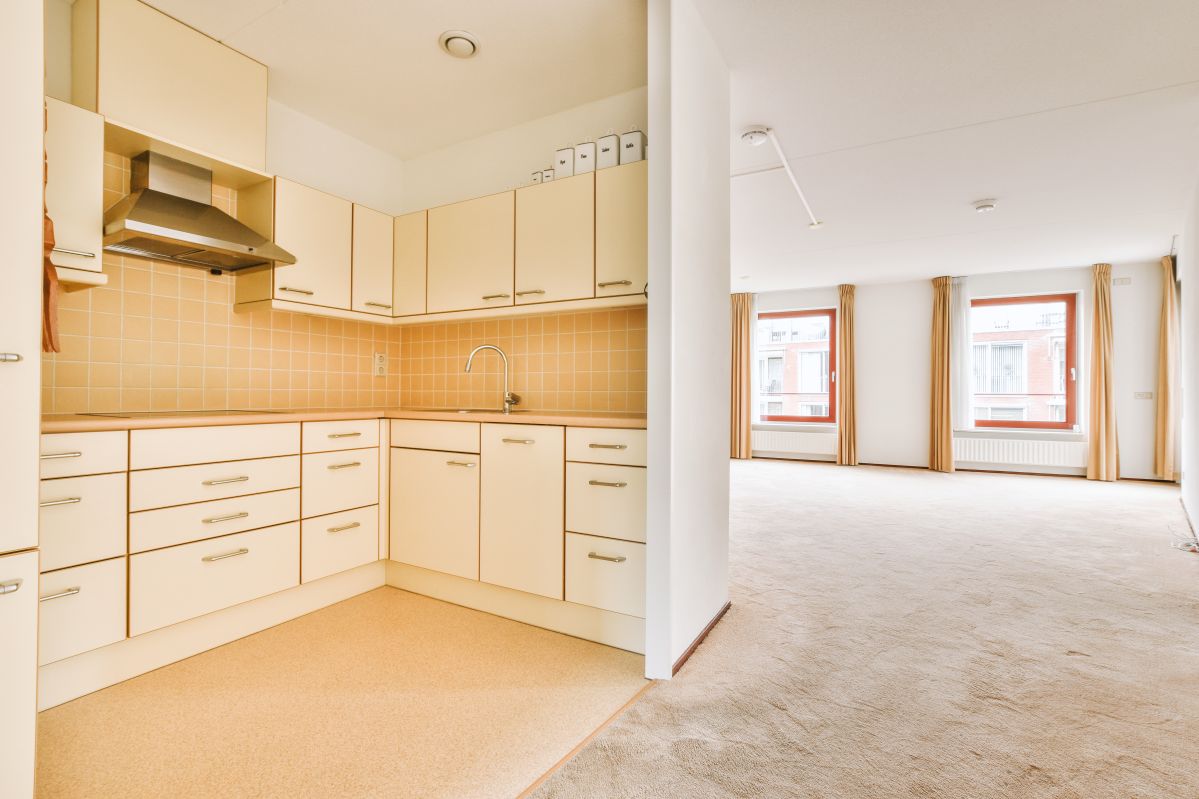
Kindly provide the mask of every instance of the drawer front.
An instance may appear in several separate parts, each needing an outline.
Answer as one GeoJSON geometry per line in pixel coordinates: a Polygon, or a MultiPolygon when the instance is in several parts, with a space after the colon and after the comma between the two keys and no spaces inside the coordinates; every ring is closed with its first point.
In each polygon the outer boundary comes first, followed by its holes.
{"type": "Polygon", "coordinates": [[[308,582],[378,560],[378,522],[379,508],[375,505],[305,520],[301,526],[301,582],[308,582]]]}
{"type": "Polygon", "coordinates": [[[131,554],[299,520],[300,516],[300,489],[283,490],[132,513],[129,518],[129,545],[131,554]]]}
{"type": "Polygon", "coordinates": [[[144,469],[299,454],[300,449],[300,423],[295,423],[276,424],[234,425],[144,430],[135,430],[130,433],[130,469],[144,469]]]}
{"type": "Polygon", "coordinates": [[[137,511],[298,487],[300,483],[300,456],[284,457],[149,470],[130,473],[130,511],[137,511]]]}
{"type": "Polygon", "coordinates": [[[40,477],[53,478],[126,471],[128,463],[128,432],[123,431],[47,434],[41,435],[40,450],[40,477]]]}
{"type": "Polygon", "coordinates": [[[646,430],[569,427],[567,431],[566,459],[572,461],[637,466],[646,466],[646,430]]]}
{"type": "Polygon", "coordinates": [[[646,469],[639,467],[618,466],[575,463],[567,463],[566,492],[566,530],[640,542],[646,541],[646,469]]]}
{"type": "Polygon", "coordinates": [[[455,452],[479,453],[480,449],[480,423],[413,420],[391,420],[391,446],[408,448],[455,452]]]}
{"type": "Polygon", "coordinates": [[[375,448],[303,455],[302,478],[302,516],[306,518],[379,503],[379,451],[375,448]]]}
{"type": "Polygon", "coordinates": [[[390,556],[393,560],[473,580],[479,577],[479,517],[480,457],[461,453],[395,448],[391,452],[390,487],[390,556]]]}
{"type": "Polygon", "coordinates": [[[48,571],[124,555],[126,551],[126,472],[112,474],[44,480],[40,484],[40,519],[41,570],[48,571]]]}
{"type": "Polygon", "coordinates": [[[122,640],[126,637],[126,559],[121,557],[41,575],[39,595],[39,665],[43,665],[122,640]]]}
{"type": "Polygon", "coordinates": [[[645,616],[645,544],[617,541],[572,533],[566,533],[565,592],[566,601],[642,618],[645,616]]]}
{"type": "Polygon", "coordinates": [[[375,419],[321,422],[303,422],[302,447],[304,453],[329,451],[352,448],[377,447],[379,443],[379,420],[375,419]]]}
{"type": "Polygon", "coordinates": [[[134,636],[277,592],[298,585],[299,565],[299,524],[286,524],[130,556],[130,635],[134,636]]]}

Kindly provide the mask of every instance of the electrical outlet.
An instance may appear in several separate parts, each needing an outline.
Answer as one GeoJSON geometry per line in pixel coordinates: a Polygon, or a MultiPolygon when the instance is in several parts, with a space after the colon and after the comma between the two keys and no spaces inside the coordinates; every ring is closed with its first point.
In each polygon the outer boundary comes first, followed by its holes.
{"type": "Polygon", "coordinates": [[[373,354],[373,361],[372,374],[376,377],[385,377],[387,374],[387,362],[385,353],[377,352],[373,354]]]}
{"type": "Polygon", "coordinates": [[[1112,279],[1112,285],[1117,286],[1126,286],[1132,284],[1132,277],[1119,277],[1112,279]]]}
{"type": "Polygon", "coordinates": [[[1149,400],[1153,399],[1153,392],[1141,391],[1143,392],[1135,392],[1134,397],[1137,399],[1145,400],[1149,400]]]}

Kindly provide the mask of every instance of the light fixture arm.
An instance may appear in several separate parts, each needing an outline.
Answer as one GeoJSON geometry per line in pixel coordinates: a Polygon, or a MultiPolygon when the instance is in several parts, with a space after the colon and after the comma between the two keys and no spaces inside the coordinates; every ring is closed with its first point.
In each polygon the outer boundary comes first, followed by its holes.
{"type": "Polygon", "coordinates": [[[790,165],[772,128],[767,128],[765,132],[779,157],[782,166],[789,178],[802,204],[810,219],[810,227],[815,228],[819,227],[823,224],[816,217],[790,165]]]}

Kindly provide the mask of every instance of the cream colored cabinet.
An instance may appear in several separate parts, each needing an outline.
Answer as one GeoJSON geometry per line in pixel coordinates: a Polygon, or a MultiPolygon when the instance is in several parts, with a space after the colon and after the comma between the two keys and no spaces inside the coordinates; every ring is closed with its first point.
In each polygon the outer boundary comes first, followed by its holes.
{"type": "Polygon", "coordinates": [[[575,427],[568,427],[567,432],[566,457],[568,461],[625,465],[645,466],[647,453],[646,431],[642,429],[618,429],[575,427]]]}
{"type": "Polygon", "coordinates": [[[595,607],[623,614],[645,618],[645,544],[567,533],[565,563],[566,589],[566,601],[595,607]]]}
{"type": "Polygon", "coordinates": [[[589,298],[594,296],[595,240],[595,172],[517,189],[516,194],[515,280],[515,303],[522,304],[589,298]]]}
{"type": "Polygon", "coordinates": [[[41,579],[39,632],[39,666],[122,640],[126,637],[126,559],[121,557],[44,574],[41,579]]]}
{"type": "Polygon", "coordinates": [[[472,580],[479,578],[479,525],[480,457],[472,453],[393,448],[391,452],[390,487],[390,559],[472,580]]]}
{"type": "Polygon", "coordinates": [[[129,552],[134,553],[300,520],[300,488],[293,488],[143,511],[130,514],[128,522],[129,552]]]}
{"type": "Polygon", "coordinates": [[[49,571],[126,554],[126,473],[42,480],[40,488],[41,571],[49,571]]]}
{"type": "Polygon", "coordinates": [[[378,560],[378,506],[370,506],[304,520],[301,526],[301,582],[308,582],[378,560]]]}
{"type": "Polygon", "coordinates": [[[394,218],[394,278],[392,305],[392,313],[396,316],[420,315],[426,313],[427,228],[428,212],[423,210],[394,218]]]}
{"type": "Polygon", "coordinates": [[[0,661],[0,748],[0,791],[4,796],[29,797],[33,795],[33,770],[36,715],[38,639],[38,554],[34,551],[0,557],[0,628],[4,635],[3,654],[0,661]]]}
{"type": "Polygon", "coordinates": [[[47,98],[45,144],[47,167],[45,202],[48,215],[54,224],[55,244],[50,256],[54,266],[99,272],[102,268],[104,120],[99,115],[51,98],[47,98]]]}
{"type": "Polygon", "coordinates": [[[199,427],[134,430],[129,435],[129,463],[132,470],[259,458],[296,454],[300,452],[301,427],[299,423],[228,425],[199,427]]]}
{"type": "Polygon", "coordinates": [[[74,104],[100,113],[111,121],[215,158],[262,172],[266,166],[267,67],[138,0],[75,0],[72,9],[72,91],[74,104]]]}
{"type": "Polygon", "coordinates": [[[129,434],[125,431],[45,434],[40,437],[40,477],[44,479],[118,472],[124,472],[128,467],[128,444],[129,434]]]}
{"type": "Polygon", "coordinates": [[[483,470],[480,506],[480,579],[485,582],[556,599],[563,599],[563,547],[564,427],[538,425],[483,424],[481,437],[483,470]]]}
{"type": "Polygon", "coordinates": [[[393,311],[393,268],[394,260],[393,245],[393,217],[357,204],[353,204],[352,245],[352,273],[351,310],[391,317],[393,311]]]}
{"type": "Polygon", "coordinates": [[[302,449],[304,453],[321,452],[353,448],[377,447],[379,443],[379,419],[374,419],[323,422],[304,422],[302,433],[302,449]]]}
{"type": "Polygon", "coordinates": [[[428,240],[427,309],[429,313],[513,306],[514,230],[514,191],[497,194],[428,210],[428,240]]]}
{"type": "Polygon", "coordinates": [[[275,178],[275,242],[296,257],[296,263],[274,268],[274,295],[276,299],[349,310],[351,299],[351,257],[353,238],[352,204],[348,201],[282,178],[275,178]]]}
{"type": "Polygon", "coordinates": [[[595,297],[641,294],[645,289],[648,278],[648,203],[647,162],[643,161],[595,171],[595,297]]]}
{"type": "Polygon", "coordinates": [[[392,420],[389,428],[392,447],[476,453],[480,452],[480,424],[473,422],[453,422],[418,420],[392,420]]]}
{"type": "Polygon", "coordinates": [[[301,497],[302,518],[306,518],[364,506],[377,504],[379,492],[379,452],[376,448],[306,454],[302,456],[301,497]]]}
{"type": "Polygon", "coordinates": [[[568,531],[643,542],[646,538],[646,469],[642,467],[622,466],[570,462],[566,468],[566,527],[568,531]]]}
{"type": "Polygon", "coordinates": [[[146,470],[131,473],[129,484],[129,510],[139,511],[298,487],[300,483],[300,456],[281,457],[146,470]]]}

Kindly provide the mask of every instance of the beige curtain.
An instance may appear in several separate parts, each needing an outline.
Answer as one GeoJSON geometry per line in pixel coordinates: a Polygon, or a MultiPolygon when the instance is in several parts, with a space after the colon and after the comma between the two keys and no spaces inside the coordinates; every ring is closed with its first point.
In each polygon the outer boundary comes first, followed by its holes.
{"type": "Polygon", "coordinates": [[[1156,407],[1155,472],[1162,480],[1173,481],[1178,480],[1176,451],[1177,415],[1175,404],[1179,364],[1179,323],[1174,258],[1165,255],[1161,260],[1162,282],[1162,301],[1159,330],[1159,353],[1156,407]]]}
{"type": "Polygon", "coordinates": [[[929,468],[937,471],[954,472],[952,432],[950,347],[951,343],[952,279],[947,276],[933,278],[933,304],[931,346],[931,403],[929,468]]]}
{"type": "Polygon", "coordinates": [[[731,421],[730,458],[747,459],[752,456],[752,363],[753,295],[748,293],[731,294],[732,347],[731,372],[731,421]]]}
{"type": "Polygon", "coordinates": [[[855,285],[843,284],[838,287],[840,300],[837,328],[836,390],[837,394],[837,464],[857,466],[856,435],[855,371],[854,362],[854,311],[855,285]]]}
{"type": "Polygon", "coordinates": [[[1087,479],[1113,481],[1118,479],[1118,446],[1115,413],[1114,383],[1112,370],[1113,352],[1113,339],[1111,293],[1111,264],[1094,264],[1093,269],[1093,300],[1090,389],[1090,425],[1087,479]]]}

